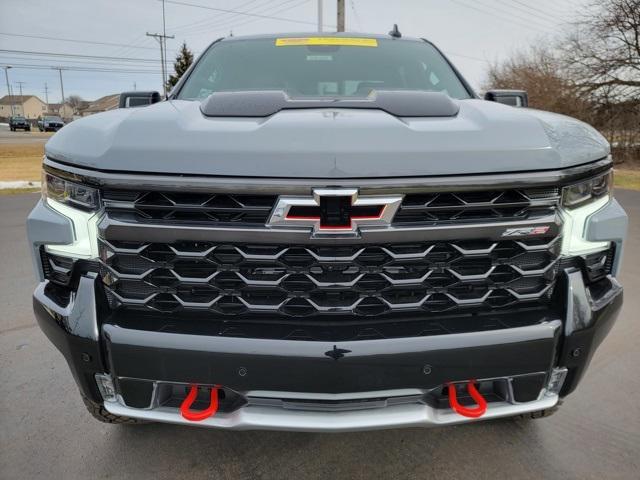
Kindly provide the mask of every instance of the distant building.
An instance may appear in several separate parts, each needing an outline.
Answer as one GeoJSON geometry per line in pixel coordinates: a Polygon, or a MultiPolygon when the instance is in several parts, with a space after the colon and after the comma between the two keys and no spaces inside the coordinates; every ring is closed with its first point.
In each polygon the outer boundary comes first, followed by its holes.
{"type": "MultiPolygon", "coordinates": [[[[50,103],[48,109],[47,114],[59,116],[65,120],[71,120],[78,113],[71,105],[67,103],[63,104],[57,103],[50,103]]],[[[84,102],[87,104],[90,102],[84,102]]]]}
{"type": "Polygon", "coordinates": [[[119,100],[120,94],[112,94],[100,98],[94,101],[89,103],[87,107],[79,111],[80,116],[86,116],[110,110],[117,109],[119,105],[119,100]]]}
{"type": "Polygon", "coordinates": [[[30,95],[14,95],[10,96],[8,95],[0,98],[0,118],[6,121],[11,116],[23,116],[28,119],[34,120],[41,116],[42,114],[47,112],[47,107],[46,103],[36,96],[30,95]]]}

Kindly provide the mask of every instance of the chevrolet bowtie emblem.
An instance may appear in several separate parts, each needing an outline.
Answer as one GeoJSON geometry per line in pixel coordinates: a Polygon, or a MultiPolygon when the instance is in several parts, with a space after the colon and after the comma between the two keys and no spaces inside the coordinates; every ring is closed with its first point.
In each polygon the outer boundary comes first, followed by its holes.
{"type": "Polygon", "coordinates": [[[337,348],[337,345],[334,345],[332,350],[325,352],[325,356],[327,356],[331,358],[336,361],[345,356],[345,354],[351,353],[351,350],[337,348]]]}
{"type": "Polygon", "coordinates": [[[360,196],[357,189],[315,189],[312,196],[280,196],[267,225],[272,228],[285,227],[302,227],[311,228],[313,237],[330,236],[358,236],[359,227],[366,226],[389,227],[402,201],[402,195],[379,196],[375,195],[360,196]]]}

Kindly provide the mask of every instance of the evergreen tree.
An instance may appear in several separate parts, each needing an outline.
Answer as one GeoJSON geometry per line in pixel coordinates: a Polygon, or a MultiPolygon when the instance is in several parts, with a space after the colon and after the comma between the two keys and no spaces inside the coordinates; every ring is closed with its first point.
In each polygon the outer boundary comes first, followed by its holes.
{"type": "Polygon", "coordinates": [[[184,41],[174,63],[174,69],[175,73],[170,75],[167,81],[167,91],[171,90],[177,83],[181,77],[186,71],[193,62],[194,58],[193,54],[187,47],[184,41]]]}

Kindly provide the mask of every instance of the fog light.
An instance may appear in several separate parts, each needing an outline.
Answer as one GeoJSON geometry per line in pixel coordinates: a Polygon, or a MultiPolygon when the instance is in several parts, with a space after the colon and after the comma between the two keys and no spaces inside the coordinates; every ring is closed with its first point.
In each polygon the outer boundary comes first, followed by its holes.
{"type": "Polygon", "coordinates": [[[554,368],[551,374],[549,381],[545,390],[545,395],[550,396],[558,395],[563,385],[567,375],[568,370],[565,366],[560,368],[554,368]]]}
{"type": "Polygon", "coordinates": [[[114,402],[116,401],[116,394],[113,382],[110,376],[106,374],[96,374],[95,377],[97,384],[99,390],[104,400],[114,402]]]}

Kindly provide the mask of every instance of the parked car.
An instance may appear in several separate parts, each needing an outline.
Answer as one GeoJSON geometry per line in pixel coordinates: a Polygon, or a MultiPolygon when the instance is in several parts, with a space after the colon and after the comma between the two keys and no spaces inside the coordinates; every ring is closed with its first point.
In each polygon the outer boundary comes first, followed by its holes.
{"type": "Polygon", "coordinates": [[[447,58],[429,41],[401,37],[396,29],[390,36],[346,34],[229,37],[213,43],[174,88],[169,98],[142,108],[121,108],[74,121],[45,145],[43,198],[28,217],[28,234],[39,281],[33,301],[38,325],[65,356],[90,413],[108,423],[164,422],[224,428],[329,431],[446,425],[511,416],[541,417],[550,413],[579,385],[594,353],[614,323],[624,298],[618,278],[628,217],[612,195],[612,161],[608,142],[591,126],[569,117],[527,108],[524,91],[494,91],[490,101],[480,99],[447,58]]]}
{"type": "Polygon", "coordinates": [[[31,127],[30,124],[26,118],[22,116],[12,116],[9,120],[10,131],[15,131],[19,129],[26,131],[30,131],[31,127]]]}
{"type": "Polygon", "coordinates": [[[60,129],[65,125],[64,121],[58,116],[43,116],[38,119],[37,123],[38,127],[41,132],[46,131],[51,131],[56,132],[60,129]]]}

